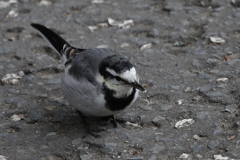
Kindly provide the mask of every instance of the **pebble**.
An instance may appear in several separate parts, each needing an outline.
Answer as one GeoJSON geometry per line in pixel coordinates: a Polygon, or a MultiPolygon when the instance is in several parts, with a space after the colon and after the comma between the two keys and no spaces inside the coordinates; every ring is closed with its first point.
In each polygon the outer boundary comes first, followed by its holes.
{"type": "Polygon", "coordinates": [[[83,160],[88,160],[92,159],[92,156],[94,155],[88,154],[82,154],[84,155],[80,155],[80,159],[83,160]]]}
{"type": "Polygon", "coordinates": [[[50,80],[45,83],[47,85],[56,85],[61,83],[61,79],[52,79],[54,80],[50,80]]]}
{"type": "Polygon", "coordinates": [[[148,111],[152,110],[152,108],[148,106],[144,105],[139,105],[138,107],[144,110],[148,111]]]}
{"type": "Polygon", "coordinates": [[[201,111],[196,113],[198,119],[206,119],[210,118],[209,112],[205,111],[201,111]]]}
{"type": "Polygon", "coordinates": [[[211,90],[214,86],[215,85],[208,85],[201,87],[199,91],[202,92],[206,92],[211,90]]]}
{"type": "Polygon", "coordinates": [[[216,81],[219,83],[226,83],[230,80],[227,78],[218,78],[216,81]]]}
{"type": "Polygon", "coordinates": [[[35,110],[30,110],[28,114],[27,115],[27,122],[30,123],[36,123],[42,119],[41,111],[39,110],[33,109],[35,110]]]}
{"type": "Polygon", "coordinates": [[[196,50],[192,52],[192,54],[197,56],[204,55],[206,52],[206,50],[200,49],[201,50],[196,50]]]}
{"type": "Polygon", "coordinates": [[[198,145],[192,148],[193,153],[194,152],[198,152],[203,149],[205,148],[205,146],[201,144],[199,145],[198,145]]]}
{"type": "Polygon", "coordinates": [[[164,105],[160,106],[161,110],[166,111],[173,107],[172,105],[164,105]]]}
{"type": "Polygon", "coordinates": [[[111,151],[115,150],[114,149],[117,145],[117,143],[105,143],[105,145],[104,149],[111,151]]]}
{"type": "Polygon", "coordinates": [[[207,148],[210,148],[212,150],[216,148],[219,144],[219,142],[215,140],[213,140],[209,142],[207,146],[209,147],[207,148]]]}
{"type": "Polygon", "coordinates": [[[212,65],[216,65],[221,63],[221,61],[217,59],[209,58],[208,60],[207,58],[207,63],[212,65]]]}
{"type": "Polygon", "coordinates": [[[156,116],[152,121],[157,127],[161,127],[163,122],[165,119],[164,117],[160,116],[156,116]]]}
{"type": "Polygon", "coordinates": [[[184,152],[186,150],[182,147],[180,146],[174,146],[170,148],[169,147],[168,154],[173,155],[179,154],[184,152]]]}
{"type": "Polygon", "coordinates": [[[141,156],[137,156],[139,157],[134,157],[126,158],[126,160],[143,160],[145,158],[141,156]]]}
{"type": "Polygon", "coordinates": [[[184,119],[179,121],[175,124],[175,128],[179,129],[185,127],[186,127],[194,123],[195,121],[192,119],[184,119]]]}
{"type": "Polygon", "coordinates": [[[160,35],[157,29],[154,28],[152,29],[148,32],[148,36],[151,37],[155,38],[160,36],[160,35]]]}
{"type": "Polygon", "coordinates": [[[153,155],[147,160],[157,160],[157,157],[154,155],[153,155]]]}
{"type": "Polygon", "coordinates": [[[204,67],[202,65],[198,60],[194,59],[193,58],[191,65],[192,63],[192,67],[193,66],[200,69],[200,68],[204,67]]]}
{"type": "Polygon", "coordinates": [[[154,154],[158,154],[160,152],[165,150],[165,147],[162,145],[155,145],[155,146],[148,150],[150,152],[154,154]]]}
{"type": "Polygon", "coordinates": [[[142,139],[138,138],[129,138],[129,142],[128,140],[129,144],[136,145],[140,144],[142,141],[142,139]]]}

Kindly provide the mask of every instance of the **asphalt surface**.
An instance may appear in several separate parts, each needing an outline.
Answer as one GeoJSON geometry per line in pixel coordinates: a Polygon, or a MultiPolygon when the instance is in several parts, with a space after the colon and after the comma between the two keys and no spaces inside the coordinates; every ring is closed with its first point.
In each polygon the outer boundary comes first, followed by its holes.
{"type": "Polygon", "coordinates": [[[54,0],[50,1],[16,0],[6,1],[0,1],[0,76],[1,80],[0,91],[0,159],[19,160],[61,160],[116,159],[139,160],[173,160],[177,159],[194,160],[205,160],[240,159],[240,119],[239,102],[240,94],[239,90],[240,60],[240,0],[234,0],[164,0],[92,0],[74,1],[54,0]],[[141,82],[146,88],[147,93],[141,93],[136,103],[122,113],[117,115],[118,128],[114,128],[111,124],[104,125],[106,120],[88,116],[92,128],[101,129],[98,133],[101,137],[95,138],[86,134],[82,121],[75,110],[64,99],[60,86],[60,75],[63,70],[58,56],[30,25],[32,22],[42,24],[52,29],[63,37],[71,44],[80,48],[88,48],[99,47],[111,49],[127,57],[136,66],[141,82]]]}

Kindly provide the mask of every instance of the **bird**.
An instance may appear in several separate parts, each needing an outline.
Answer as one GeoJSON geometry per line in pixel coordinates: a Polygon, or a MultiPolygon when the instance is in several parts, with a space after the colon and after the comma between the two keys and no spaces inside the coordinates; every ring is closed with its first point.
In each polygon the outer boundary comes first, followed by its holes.
{"type": "Polygon", "coordinates": [[[113,123],[114,127],[117,127],[117,123],[114,116],[133,104],[136,100],[140,91],[145,91],[145,88],[139,83],[139,77],[133,64],[129,60],[118,53],[109,49],[99,48],[82,49],[71,46],[70,44],[55,32],[40,24],[36,23],[31,23],[31,26],[48,42],[61,58],[62,65],[64,66],[64,70],[61,76],[61,86],[64,97],[69,102],[71,106],[75,107],[77,111],[82,118],[89,133],[94,136],[97,137],[89,128],[84,118],[83,114],[99,117],[108,117],[113,123]]]}

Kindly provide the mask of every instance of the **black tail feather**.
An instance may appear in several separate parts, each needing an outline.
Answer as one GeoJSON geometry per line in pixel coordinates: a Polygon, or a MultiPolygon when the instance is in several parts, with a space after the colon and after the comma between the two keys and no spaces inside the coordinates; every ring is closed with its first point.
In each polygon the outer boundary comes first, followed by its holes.
{"type": "Polygon", "coordinates": [[[64,39],[57,34],[51,30],[42,25],[34,23],[32,23],[31,26],[39,31],[39,32],[43,37],[44,39],[48,41],[59,54],[61,57],[63,53],[62,52],[63,46],[66,45],[70,46],[64,39]]]}

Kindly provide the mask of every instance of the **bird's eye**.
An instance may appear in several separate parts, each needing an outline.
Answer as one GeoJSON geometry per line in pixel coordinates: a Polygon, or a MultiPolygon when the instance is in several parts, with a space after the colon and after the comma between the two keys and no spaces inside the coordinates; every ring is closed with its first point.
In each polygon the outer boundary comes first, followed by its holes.
{"type": "Polygon", "coordinates": [[[120,77],[116,76],[113,77],[118,81],[123,81],[120,77]]]}

